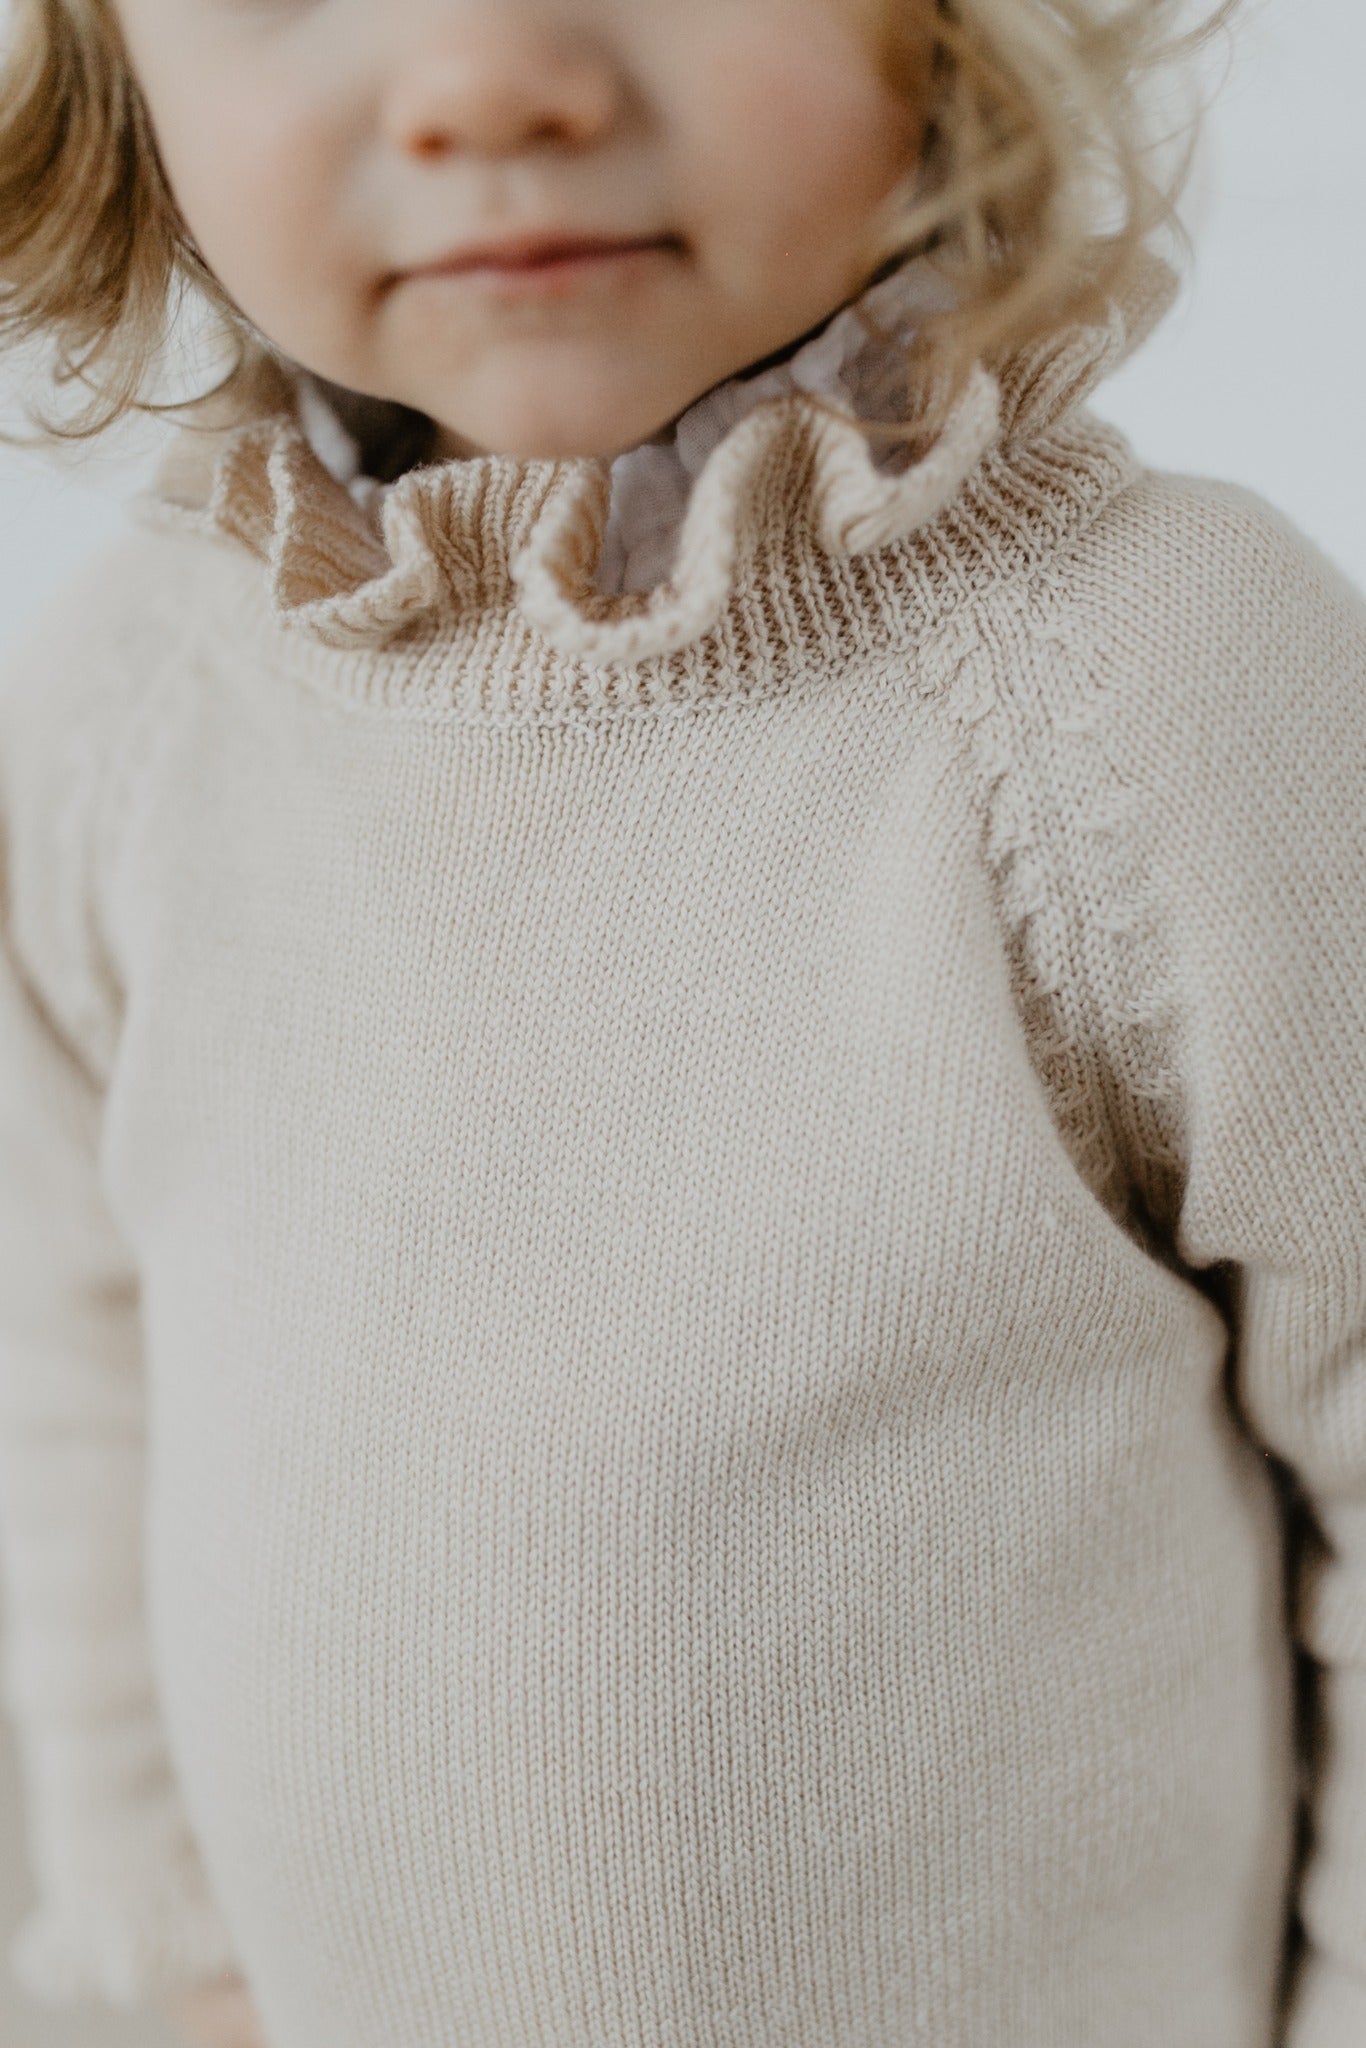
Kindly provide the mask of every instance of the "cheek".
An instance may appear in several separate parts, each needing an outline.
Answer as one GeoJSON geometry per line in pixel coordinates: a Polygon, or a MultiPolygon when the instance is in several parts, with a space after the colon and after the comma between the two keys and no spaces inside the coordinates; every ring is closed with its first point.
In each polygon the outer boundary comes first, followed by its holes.
{"type": "Polygon", "coordinates": [[[772,22],[754,21],[713,48],[692,76],[692,155],[710,203],[780,234],[803,222],[815,233],[824,220],[855,225],[849,216],[868,212],[907,164],[916,138],[914,112],[882,82],[868,46],[836,31],[826,12],[794,23],[790,9],[783,12],[787,33],[778,35],[772,22]]]}
{"type": "Polygon", "coordinates": [[[172,186],[195,240],[227,289],[254,318],[263,302],[272,306],[305,276],[313,293],[326,279],[338,168],[325,126],[301,117],[297,97],[221,85],[196,100],[194,117],[161,129],[161,144],[172,186]]]}

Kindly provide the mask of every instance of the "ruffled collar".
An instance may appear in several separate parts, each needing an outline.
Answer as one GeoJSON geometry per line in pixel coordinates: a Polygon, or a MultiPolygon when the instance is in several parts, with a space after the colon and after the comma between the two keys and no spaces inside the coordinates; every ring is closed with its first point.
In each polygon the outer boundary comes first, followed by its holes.
{"type": "Polygon", "coordinates": [[[669,444],[648,443],[615,459],[534,460],[494,455],[421,464],[387,487],[356,475],[354,453],[334,442],[331,465],[319,448],[318,413],[306,421],[299,381],[264,365],[247,401],[247,414],[215,430],[180,428],[138,506],[143,517],[236,539],[264,562],[275,620],[329,649],[379,649],[433,642],[489,610],[512,609],[551,647],[596,669],[631,666],[690,647],[718,624],[739,583],[800,527],[825,555],[845,560],[895,544],[961,509],[975,478],[1021,454],[1063,420],[1164,315],[1177,288],[1170,266],[1151,253],[1102,321],[1069,329],[971,373],[931,449],[914,463],[863,432],[863,420],[905,416],[887,405],[889,355],[875,331],[903,339],[932,288],[923,259],[912,260],[837,316],[798,352],[759,375],[728,379],[681,416],[669,444]],[[841,406],[835,417],[810,402],[816,393],[841,406]]]}
{"type": "MultiPolygon", "coordinates": [[[[906,261],[829,318],[806,341],[760,371],[735,376],[708,391],[674,421],[669,432],[620,454],[611,462],[607,522],[593,586],[602,595],[650,591],[666,580],[672,568],[691,492],[710,455],[732,429],[767,399],[802,390],[823,398],[860,421],[900,421],[907,415],[906,349],[927,312],[945,310],[952,300],[941,273],[927,257],[906,261]]],[[[298,382],[299,419],[312,449],[378,528],[382,525],[382,502],[395,485],[365,473],[361,446],[318,380],[302,373],[298,382]]],[[[880,474],[898,474],[910,464],[905,443],[874,441],[871,453],[880,474]]]]}

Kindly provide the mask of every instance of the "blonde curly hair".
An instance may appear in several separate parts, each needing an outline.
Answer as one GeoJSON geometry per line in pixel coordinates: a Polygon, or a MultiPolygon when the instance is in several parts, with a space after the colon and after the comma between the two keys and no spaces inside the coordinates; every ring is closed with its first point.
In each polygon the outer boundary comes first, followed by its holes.
{"type": "MultiPolygon", "coordinates": [[[[967,369],[1096,312],[1127,283],[1153,233],[1166,227],[1187,246],[1176,208],[1190,172],[1198,122],[1187,120],[1165,160],[1148,88],[1167,67],[1184,64],[1225,25],[1239,0],[1208,0],[1203,18],[1181,29],[1189,0],[877,0],[881,59],[892,83],[922,98],[925,7],[934,8],[929,114],[924,151],[877,225],[865,267],[870,279],[919,249],[930,253],[951,287],[946,311],[927,317],[915,343],[918,438],[941,417],[967,369]]],[[[11,30],[0,74],[0,344],[47,343],[53,388],[89,394],[81,411],[56,419],[29,405],[40,442],[96,436],[128,412],[174,411],[189,423],[208,400],[252,389],[263,369],[289,367],[233,304],[197,250],[171,192],[110,0],[11,0],[11,30]],[[236,359],[211,392],[163,406],[143,396],[164,349],[174,310],[188,290],[221,316],[236,359]]],[[[403,406],[379,406],[398,442],[421,457],[422,418],[403,406]]]]}

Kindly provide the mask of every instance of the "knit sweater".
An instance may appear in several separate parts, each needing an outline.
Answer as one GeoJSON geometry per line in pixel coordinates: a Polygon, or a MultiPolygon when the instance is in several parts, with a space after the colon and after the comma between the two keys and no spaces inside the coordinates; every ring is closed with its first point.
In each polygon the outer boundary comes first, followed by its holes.
{"type": "Polygon", "coordinates": [[[36,1902],[12,1941],[12,1966],[35,1997],[136,2002],[224,1965],[246,1974],[273,2048],[1317,2048],[1361,2048],[1366,2005],[1366,604],[1281,516],[1239,488],[1148,471],[1087,399],[1166,306],[1172,281],[1155,263],[1108,317],[980,366],[932,450],[896,477],[877,472],[863,430],[789,391],[738,420],[696,478],[671,576],[649,593],[598,591],[608,465],[489,457],[414,468],[368,515],[312,450],[293,404],[176,442],[138,515],[26,636],[0,684],[0,1446],[7,1708],[19,1739],[36,1902]]]}

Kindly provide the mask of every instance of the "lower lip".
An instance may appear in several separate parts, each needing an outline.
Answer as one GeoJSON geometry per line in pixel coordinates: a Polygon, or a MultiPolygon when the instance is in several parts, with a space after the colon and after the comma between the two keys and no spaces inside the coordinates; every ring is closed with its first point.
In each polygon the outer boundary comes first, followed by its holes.
{"type": "Polygon", "coordinates": [[[412,281],[450,283],[497,291],[498,296],[522,299],[565,295],[587,280],[627,273],[665,252],[666,244],[657,242],[593,250],[531,263],[485,263],[457,269],[433,269],[409,274],[412,281]]]}

